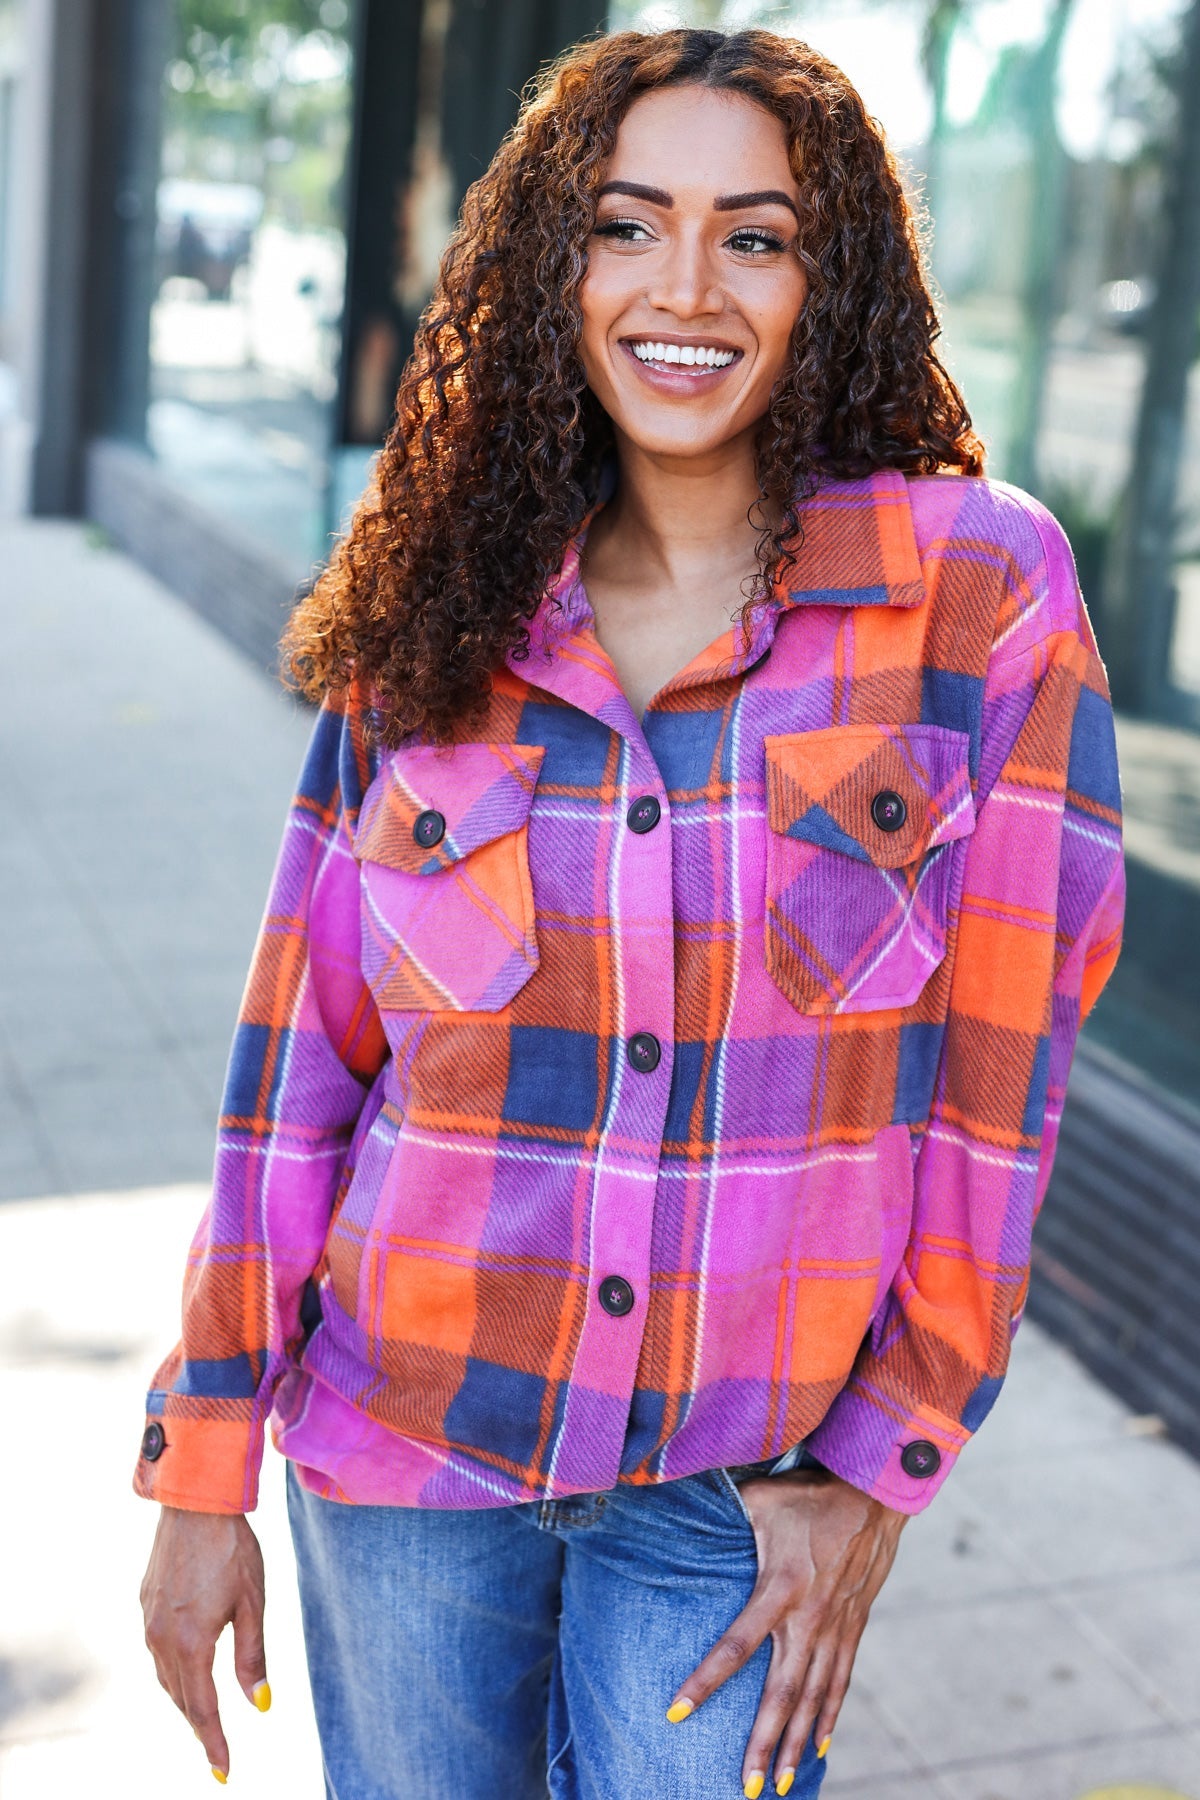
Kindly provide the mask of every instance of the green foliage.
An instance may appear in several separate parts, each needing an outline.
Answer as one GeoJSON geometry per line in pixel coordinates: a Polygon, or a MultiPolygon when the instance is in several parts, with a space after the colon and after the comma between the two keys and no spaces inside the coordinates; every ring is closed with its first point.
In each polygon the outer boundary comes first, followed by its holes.
{"type": "Polygon", "coordinates": [[[349,61],[345,46],[352,0],[174,0],[175,36],[167,71],[165,168],[169,173],[202,179],[246,182],[263,187],[268,215],[281,212],[295,225],[336,228],[339,184],[348,127],[349,61]],[[293,76],[291,58],[308,50],[324,56],[330,72],[293,76]]]}
{"type": "Polygon", "coordinates": [[[322,0],[176,0],[175,12],[178,25],[178,54],[189,60],[202,54],[207,48],[220,49],[231,65],[242,63],[255,54],[263,28],[281,26],[301,35],[323,28],[322,0]]]}

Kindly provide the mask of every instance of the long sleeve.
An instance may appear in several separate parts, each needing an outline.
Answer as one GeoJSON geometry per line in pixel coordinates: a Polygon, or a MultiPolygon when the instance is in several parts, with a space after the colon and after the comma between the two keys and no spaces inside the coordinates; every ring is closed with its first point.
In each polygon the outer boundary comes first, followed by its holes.
{"type": "Polygon", "coordinates": [[[241,1512],[254,1507],[267,1417],[278,1380],[303,1335],[301,1299],[322,1252],[347,1150],[370,1084],[386,1058],[381,1023],[360,968],[359,884],[351,834],[362,794],[374,770],[354,696],[321,709],[290,810],[237,1022],[222,1101],[211,1199],[192,1244],[185,1281],[181,1342],[157,1371],[147,1404],[148,1423],[135,1479],[137,1492],[166,1504],[202,1511],[241,1512]]]}
{"type": "Polygon", "coordinates": [[[852,1371],[807,1446],[822,1463],[890,1506],[912,1514],[927,1505],[999,1393],[1028,1286],[1031,1231],[1048,1182],[1076,1036],[1118,957],[1123,907],[1119,782],[1107,686],[1062,533],[1047,513],[1021,496],[1031,538],[1036,533],[1029,590],[993,651],[985,685],[975,828],[967,848],[945,1027],[935,1065],[928,1127],[915,1144],[913,1217],[906,1252],[852,1371]]]}

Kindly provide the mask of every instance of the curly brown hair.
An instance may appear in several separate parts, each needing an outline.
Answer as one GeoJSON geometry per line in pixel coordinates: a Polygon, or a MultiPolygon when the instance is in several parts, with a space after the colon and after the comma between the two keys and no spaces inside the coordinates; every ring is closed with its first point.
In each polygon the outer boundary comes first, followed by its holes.
{"type": "Polygon", "coordinates": [[[374,479],[327,569],[293,613],[282,644],[289,681],[313,700],[356,681],[371,690],[379,739],[393,746],[415,733],[439,743],[478,718],[504,656],[528,654],[528,627],[595,495],[612,428],[586,383],[580,356],[580,293],[602,175],[622,117],[636,96],[685,82],[746,95],[784,122],[801,199],[800,251],[810,288],[757,439],[759,592],[774,581],[799,543],[798,504],[825,475],[851,477],[877,470],[982,472],[983,453],[961,395],[933,350],[939,329],[924,272],[918,226],[882,132],[841,70],[803,43],[759,30],[674,29],[652,34],[627,32],[584,42],[542,72],[488,169],[469,191],[400,384],[394,422],[377,461],[374,479]]]}

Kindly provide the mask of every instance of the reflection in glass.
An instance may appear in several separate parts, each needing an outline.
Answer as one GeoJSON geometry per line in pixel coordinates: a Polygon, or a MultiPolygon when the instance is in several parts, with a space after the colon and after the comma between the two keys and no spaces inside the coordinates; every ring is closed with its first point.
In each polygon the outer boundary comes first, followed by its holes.
{"type": "Polygon", "coordinates": [[[932,265],[942,294],[943,353],[989,446],[990,470],[1043,498],[1067,529],[1114,689],[1124,769],[1130,892],[1125,954],[1086,1035],[1140,1068],[1158,1092],[1200,1109],[1200,380],[1200,0],[811,0],[802,6],[776,0],[615,0],[612,27],[761,25],[802,37],[844,67],[886,129],[932,215],[932,265]]]}
{"type": "Polygon", "coordinates": [[[248,0],[236,7],[214,0],[174,0],[175,42],[166,72],[164,136],[158,197],[148,436],[152,450],[196,499],[280,557],[298,580],[323,553],[326,537],[326,484],[344,286],[345,242],[341,188],[348,141],[351,97],[348,0],[248,0]]]}

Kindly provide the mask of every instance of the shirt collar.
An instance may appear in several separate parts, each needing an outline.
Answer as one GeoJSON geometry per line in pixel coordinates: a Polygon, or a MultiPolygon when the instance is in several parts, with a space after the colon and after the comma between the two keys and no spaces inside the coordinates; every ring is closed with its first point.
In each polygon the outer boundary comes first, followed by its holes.
{"type": "MultiPolygon", "coordinates": [[[[711,678],[719,661],[721,674],[738,674],[758,660],[772,642],[780,613],[798,605],[913,607],[926,601],[926,591],[914,531],[906,479],[900,471],[881,470],[856,480],[825,480],[815,494],[799,503],[803,539],[795,561],[785,567],[770,597],[753,609],[748,643],[741,632],[731,633],[727,657],[715,645],[711,678]]],[[[579,639],[589,637],[595,620],[580,577],[581,557],[591,521],[611,496],[615,482],[610,471],[595,501],[568,546],[558,574],[529,626],[529,659],[508,659],[513,671],[541,685],[557,689],[561,682],[547,673],[574,639],[570,662],[592,660],[579,639]]],[[[580,677],[578,671],[566,675],[565,687],[573,691],[580,677]]],[[[687,673],[697,680],[703,675],[699,660],[687,673]]]]}
{"type": "Polygon", "coordinates": [[[858,480],[829,480],[799,506],[803,540],[795,562],[785,567],[775,593],[782,604],[913,607],[926,601],[926,589],[915,538],[907,480],[899,470],[880,470],[858,480]]]}

